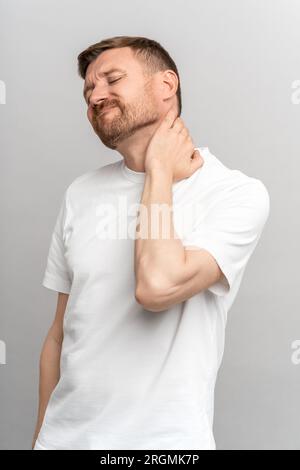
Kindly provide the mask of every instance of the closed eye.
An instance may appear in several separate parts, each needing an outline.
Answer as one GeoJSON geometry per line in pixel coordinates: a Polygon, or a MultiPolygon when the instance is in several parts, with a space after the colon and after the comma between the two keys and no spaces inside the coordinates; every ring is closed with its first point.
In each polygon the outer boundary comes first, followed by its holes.
{"type": "Polygon", "coordinates": [[[122,77],[119,78],[109,82],[109,84],[115,83],[115,82],[119,81],[122,77]]]}
{"type": "MultiPolygon", "coordinates": [[[[114,83],[118,81],[122,78],[124,77],[118,77],[120,78],[107,82],[110,84],[114,83]]],[[[86,99],[88,106],[89,104],[89,100],[90,96],[87,96],[86,99]]]]}

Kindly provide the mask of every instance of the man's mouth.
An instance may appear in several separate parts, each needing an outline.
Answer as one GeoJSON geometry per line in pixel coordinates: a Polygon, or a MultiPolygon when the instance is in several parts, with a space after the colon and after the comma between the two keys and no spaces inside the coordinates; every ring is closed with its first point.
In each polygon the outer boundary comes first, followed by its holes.
{"type": "Polygon", "coordinates": [[[108,111],[113,108],[116,107],[115,105],[113,106],[103,108],[99,114],[100,115],[101,115],[107,111],[108,111]]]}

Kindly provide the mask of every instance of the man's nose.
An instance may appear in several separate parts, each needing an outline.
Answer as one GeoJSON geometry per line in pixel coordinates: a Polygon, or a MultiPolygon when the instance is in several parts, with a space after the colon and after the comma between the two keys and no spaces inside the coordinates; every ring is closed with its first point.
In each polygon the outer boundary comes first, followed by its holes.
{"type": "Polygon", "coordinates": [[[101,104],[104,101],[108,100],[108,95],[107,90],[106,88],[102,86],[102,87],[99,86],[94,88],[90,96],[90,98],[89,100],[92,107],[94,107],[101,104]]]}

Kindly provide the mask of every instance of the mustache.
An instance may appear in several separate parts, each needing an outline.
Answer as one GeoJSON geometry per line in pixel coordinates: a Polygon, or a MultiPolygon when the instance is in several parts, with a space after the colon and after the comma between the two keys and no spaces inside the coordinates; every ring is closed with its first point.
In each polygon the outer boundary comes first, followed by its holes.
{"type": "Polygon", "coordinates": [[[94,114],[95,116],[99,116],[103,110],[104,110],[111,107],[117,106],[119,105],[115,102],[109,102],[111,103],[107,103],[100,105],[96,105],[94,108],[94,114]]]}

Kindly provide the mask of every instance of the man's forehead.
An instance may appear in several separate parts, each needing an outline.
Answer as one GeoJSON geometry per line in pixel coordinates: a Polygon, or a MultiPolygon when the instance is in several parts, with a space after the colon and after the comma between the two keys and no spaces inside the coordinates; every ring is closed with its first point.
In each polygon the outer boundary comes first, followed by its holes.
{"type": "Polygon", "coordinates": [[[125,68],[121,68],[120,65],[109,64],[105,64],[107,65],[101,67],[99,67],[96,64],[94,69],[90,69],[88,73],[87,71],[86,78],[87,82],[89,77],[92,73],[92,71],[95,72],[98,77],[103,77],[113,72],[126,72],[126,69],[129,67],[125,68]]]}
{"type": "Polygon", "coordinates": [[[135,58],[134,57],[131,50],[128,48],[117,48],[115,49],[111,49],[103,52],[90,63],[87,69],[86,78],[88,78],[88,75],[93,72],[96,72],[97,76],[101,77],[106,75],[110,71],[125,71],[133,67],[134,67],[135,58]]]}

